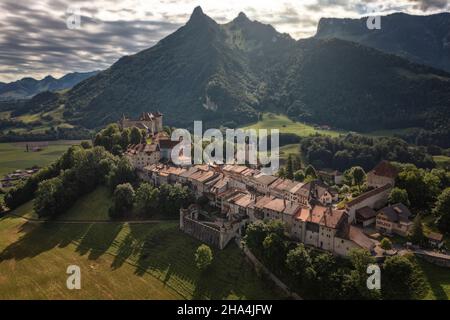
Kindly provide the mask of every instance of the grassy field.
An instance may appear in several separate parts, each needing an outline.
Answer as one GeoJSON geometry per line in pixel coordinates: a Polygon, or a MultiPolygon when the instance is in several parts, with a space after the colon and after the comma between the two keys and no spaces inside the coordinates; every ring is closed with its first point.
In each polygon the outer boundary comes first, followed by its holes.
{"type": "Polygon", "coordinates": [[[438,155],[440,156],[433,156],[433,160],[434,160],[438,168],[450,168],[450,157],[442,155],[438,155]]]}
{"type": "Polygon", "coordinates": [[[29,168],[35,165],[41,167],[49,164],[55,160],[69,147],[74,144],[78,143],[78,141],[51,141],[48,146],[41,151],[37,152],[26,152],[26,143],[0,143],[0,177],[17,169],[22,169],[29,168]]]}
{"type": "MultiPolygon", "coordinates": [[[[201,274],[195,266],[194,253],[200,242],[179,231],[177,221],[157,222],[150,224],[106,223],[64,223],[60,221],[39,223],[27,222],[20,218],[9,215],[0,219],[0,299],[193,299],[258,299],[281,298],[272,288],[270,283],[260,278],[244,258],[236,245],[231,244],[223,251],[213,249],[214,261],[210,269],[201,274]],[[71,264],[75,264],[81,267],[81,283],[82,289],[73,291],[66,289],[66,267],[71,264]]],[[[80,200],[66,216],[72,219],[99,218],[98,212],[105,212],[109,204],[104,190],[100,189],[80,200]]],[[[33,216],[31,203],[17,209],[15,213],[26,216],[33,216]]]]}
{"type": "Polygon", "coordinates": [[[294,122],[284,115],[279,115],[268,113],[263,114],[263,119],[256,123],[243,127],[243,129],[279,129],[280,133],[290,133],[295,134],[299,136],[308,136],[313,134],[318,133],[326,135],[335,136],[346,133],[345,131],[323,130],[316,130],[313,126],[298,122],[294,122]]]}
{"type": "Polygon", "coordinates": [[[421,269],[425,275],[426,280],[430,289],[425,299],[430,300],[450,300],[450,269],[437,266],[429,263],[421,259],[417,259],[418,264],[421,269]]]}

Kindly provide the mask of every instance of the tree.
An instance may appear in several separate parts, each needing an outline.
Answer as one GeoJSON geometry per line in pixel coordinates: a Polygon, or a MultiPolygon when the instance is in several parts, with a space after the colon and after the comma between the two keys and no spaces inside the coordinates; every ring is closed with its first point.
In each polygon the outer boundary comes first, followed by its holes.
{"type": "Polygon", "coordinates": [[[130,132],[129,139],[131,144],[137,144],[141,143],[142,139],[142,134],[140,130],[136,127],[132,127],[130,132]]]}
{"type": "Polygon", "coordinates": [[[278,176],[278,177],[282,178],[286,178],[287,176],[286,171],[284,167],[280,167],[277,174],[278,176]]]}
{"type": "Polygon", "coordinates": [[[264,240],[267,235],[267,230],[266,226],[263,222],[259,221],[251,224],[247,226],[244,241],[247,247],[254,253],[258,255],[262,253],[263,248],[262,244],[264,240]]]}
{"type": "Polygon", "coordinates": [[[362,168],[358,166],[352,168],[352,173],[353,181],[355,185],[360,186],[363,184],[366,177],[366,174],[363,168],[362,168]]]}
{"type": "Polygon", "coordinates": [[[282,266],[282,265],[285,260],[286,256],[286,244],[282,236],[274,232],[270,232],[263,241],[264,255],[266,261],[273,267],[278,267],[282,266]]]}
{"type": "Polygon", "coordinates": [[[208,245],[202,244],[197,249],[195,255],[195,259],[196,265],[199,270],[203,271],[210,266],[213,260],[213,256],[212,251],[208,245]]]}
{"type": "Polygon", "coordinates": [[[385,250],[391,250],[392,248],[392,242],[387,238],[383,238],[380,243],[380,247],[385,250]]]}
{"type": "Polygon", "coordinates": [[[90,142],[88,141],[82,141],[80,144],[83,149],[88,149],[92,148],[92,146],[90,142]]]}
{"type": "Polygon", "coordinates": [[[299,156],[300,155],[297,155],[293,156],[292,162],[293,170],[294,172],[300,170],[301,168],[301,160],[299,156]]]}
{"type": "Polygon", "coordinates": [[[158,208],[159,202],[159,189],[155,188],[148,183],[142,183],[136,191],[135,196],[135,202],[134,206],[138,213],[143,215],[150,216],[158,208]]]}
{"type": "Polygon", "coordinates": [[[423,275],[419,268],[406,256],[394,256],[390,257],[387,257],[383,265],[382,272],[382,285],[381,287],[383,298],[388,299],[396,299],[405,300],[422,298],[426,292],[426,286],[423,275]]]}
{"type": "Polygon", "coordinates": [[[133,187],[128,182],[124,184],[119,184],[115,189],[113,197],[113,205],[110,209],[110,214],[112,218],[117,218],[121,217],[132,209],[135,193],[133,187]]]}
{"type": "Polygon", "coordinates": [[[287,161],[286,170],[286,176],[288,179],[292,179],[294,178],[294,174],[293,163],[292,154],[289,154],[287,161]]]}
{"type": "Polygon", "coordinates": [[[121,133],[120,146],[121,144],[122,149],[126,149],[127,147],[130,143],[130,130],[129,128],[125,128],[121,133]]]}
{"type": "Polygon", "coordinates": [[[308,269],[312,268],[312,260],[308,252],[302,243],[293,249],[288,252],[286,260],[286,265],[289,270],[302,281],[308,273],[308,269]]]}
{"type": "Polygon", "coordinates": [[[410,206],[410,204],[407,191],[403,189],[396,187],[392,189],[388,197],[388,202],[391,204],[402,203],[407,206],[410,206]]]}
{"type": "Polygon", "coordinates": [[[439,190],[440,181],[439,177],[431,173],[427,172],[423,169],[419,169],[412,164],[400,165],[400,171],[396,180],[396,186],[407,191],[409,200],[413,208],[428,208],[432,202],[434,202],[439,190]]]}
{"type": "Polygon", "coordinates": [[[53,217],[57,215],[62,209],[64,204],[63,197],[64,192],[62,179],[60,177],[56,177],[51,179],[40,182],[33,205],[35,211],[39,217],[53,217]]]}
{"type": "Polygon", "coordinates": [[[308,165],[305,170],[305,176],[315,178],[317,178],[316,170],[315,169],[312,165],[308,165]]]}
{"type": "Polygon", "coordinates": [[[186,207],[195,201],[194,197],[192,193],[186,186],[174,185],[164,184],[159,187],[159,197],[160,211],[169,216],[175,216],[179,215],[179,211],[181,207],[186,207]]]}
{"type": "Polygon", "coordinates": [[[125,183],[132,183],[137,180],[136,174],[134,168],[126,157],[122,157],[117,164],[117,166],[112,167],[108,177],[108,183],[111,190],[113,191],[117,185],[125,183]]]}
{"type": "Polygon", "coordinates": [[[0,197],[0,213],[4,212],[5,208],[4,207],[4,201],[2,197],[0,197]]]}
{"type": "Polygon", "coordinates": [[[425,243],[425,239],[426,239],[424,235],[422,222],[420,214],[417,214],[413,221],[413,225],[411,231],[410,239],[412,243],[419,245],[423,245],[425,243]]]}
{"type": "Polygon", "coordinates": [[[437,224],[440,230],[445,233],[450,233],[450,187],[447,188],[438,196],[433,212],[438,218],[437,220],[437,224]]]}
{"type": "Polygon", "coordinates": [[[357,299],[375,299],[379,298],[379,292],[374,290],[369,290],[367,287],[367,266],[375,264],[375,258],[371,255],[369,251],[361,249],[353,249],[349,252],[349,256],[353,269],[344,281],[343,287],[345,294],[348,298],[357,299]]]}
{"type": "Polygon", "coordinates": [[[305,172],[304,174],[303,170],[297,170],[294,174],[294,180],[297,181],[302,182],[305,178],[305,172]]]}

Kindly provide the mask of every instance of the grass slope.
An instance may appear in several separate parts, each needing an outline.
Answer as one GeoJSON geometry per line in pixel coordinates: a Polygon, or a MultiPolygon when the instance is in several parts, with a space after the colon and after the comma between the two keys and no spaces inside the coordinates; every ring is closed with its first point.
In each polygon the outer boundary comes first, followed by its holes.
{"type": "MultiPolygon", "coordinates": [[[[22,219],[9,215],[0,219],[0,299],[193,299],[259,299],[282,298],[273,291],[271,284],[260,278],[242,255],[236,245],[231,244],[223,251],[213,249],[214,261],[209,270],[202,275],[195,266],[194,253],[200,242],[179,231],[177,221],[157,222],[150,224],[106,223],[75,223],[67,224],[60,221],[40,223],[26,222],[22,219]],[[82,289],[73,291],[66,289],[66,267],[71,264],[75,264],[81,267],[81,281],[82,289]]],[[[90,207],[100,211],[106,210],[108,203],[105,199],[104,191],[100,189],[80,200],[69,213],[68,217],[97,217],[91,209],[91,215],[83,211],[90,207]]],[[[26,203],[25,207],[17,208],[16,213],[30,215],[31,205],[26,203]]]]}

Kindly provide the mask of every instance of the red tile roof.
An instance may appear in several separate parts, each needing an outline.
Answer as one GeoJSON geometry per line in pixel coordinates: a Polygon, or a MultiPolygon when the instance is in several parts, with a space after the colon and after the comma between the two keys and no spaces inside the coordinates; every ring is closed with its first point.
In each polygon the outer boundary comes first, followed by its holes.
{"type": "Polygon", "coordinates": [[[371,172],[378,176],[388,177],[391,178],[396,178],[398,173],[397,169],[391,164],[387,161],[383,160],[376,166],[375,167],[371,172]]]}

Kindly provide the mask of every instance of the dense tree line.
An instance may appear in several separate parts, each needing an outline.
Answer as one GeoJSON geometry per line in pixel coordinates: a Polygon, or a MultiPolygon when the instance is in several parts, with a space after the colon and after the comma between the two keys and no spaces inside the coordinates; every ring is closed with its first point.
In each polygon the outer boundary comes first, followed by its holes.
{"type": "Polygon", "coordinates": [[[388,257],[381,266],[382,278],[381,290],[368,290],[366,282],[368,277],[367,266],[375,263],[374,258],[365,250],[351,250],[349,262],[335,257],[331,253],[319,251],[307,248],[302,244],[292,244],[285,235],[283,223],[279,221],[273,220],[269,222],[261,222],[250,224],[247,228],[244,240],[247,247],[268,265],[272,271],[279,275],[288,276],[292,279],[291,286],[299,289],[306,298],[323,299],[418,299],[423,297],[427,289],[423,275],[417,266],[413,257],[398,256],[388,257]]]}
{"type": "Polygon", "coordinates": [[[91,149],[87,149],[72,147],[61,159],[67,169],[63,170],[55,177],[40,182],[37,190],[35,194],[34,205],[35,212],[41,217],[54,217],[63,213],[72,206],[75,201],[82,195],[92,192],[99,184],[106,183],[110,174],[115,171],[114,166],[118,160],[102,147],[96,147],[91,149]]]}
{"type": "Polygon", "coordinates": [[[388,137],[374,138],[353,134],[349,134],[345,136],[333,137],[317,135],[303,138],[300,144],[302,154],[308,162],[318,168],[333,168],[343,171],[353,166],[360,166],[367,171],[371,169],[381,160],[388,160],[414,164],[419,167],[424,168],[431,168],[435,166],[433,159],[422,148],[410,145],[401,139],[388,137]]]}
{"type": "Polygon", "coordinates": [[[144,140],[146,135],[144,131],[141,130],[136,127],[128,128],[121,130],[117,124],[110,124],[104,129],[97,133],[94,140],[94,146],[103,146],[107,150],[111,152],[116,155],[118,155],[125,151],[129,144],[136,144],[140,143],[144,140]]]}
{"type": "Polygon", "coordinates": [[[5,202],[9,209],[13,209],[33,199],[36,191],[40,182],[53,178],[59,175],[60,171],[68,169],[73,165],[73,155],[78,148],[73,146],[68,149],[58,160],[46,167],[42,168],[36,173],[26,180],[21,181],[7,192],[5,196],[5,202]]]}
{"type": "Polygon", "coordinates": [[[180,207],[185,207],[194,202],[194,197],[191,191],[186,187],[179,185],[174,185],[164,184],[159,187],[155,187],[145,182],[139,185],[135,190],[130,183],[125,183],[119,184],[115,187],[113,199],[114,199],[112,207],[110,209],[110,216],[113,218],[120,218],[129,217],[134,214],[146,218],[151,218],[160,213],[163,217],[178,217],[180,207]]]}
{"type": "Polygon", "coordinates": [[[427,146],[434,146],[439,148],[450,148],[450,126],[446,124],[433,129],[421,129],[411,130],[405,133],[397,134],[397,136],[401,138],[410,143],[418,145],[427,146]]]}
{"type": "MultiPolygon", "coordinates": [[[[15,132],[10,130],[3,134],[0,134],[0,142],[14,142],[27,141],[68,140],[72,140],[91,139],[92,135],[91,131],[84,128],[78,127],[68,128],[56,127],[52,127],[42,132],[15,132]]],[[[25,128],[31,129],[37,122],[31,123],[33,124],[28,124],[25,128]]],[[[20,124],[18,127],[22,127],[20,124]]]]}
{"type": "Polygon", "coordinates": [[[407,202],[409,202],[414,209],[426,209],[432,207],[435,202],[437,197],[446,187],[450,186],[450,172],[440,169],[431,169],[433,170],[418,168],[412,164],[406,164],[394,163],[399,172],[396,181],[396,187],[406,191],[407,195],[407,202]]]}

